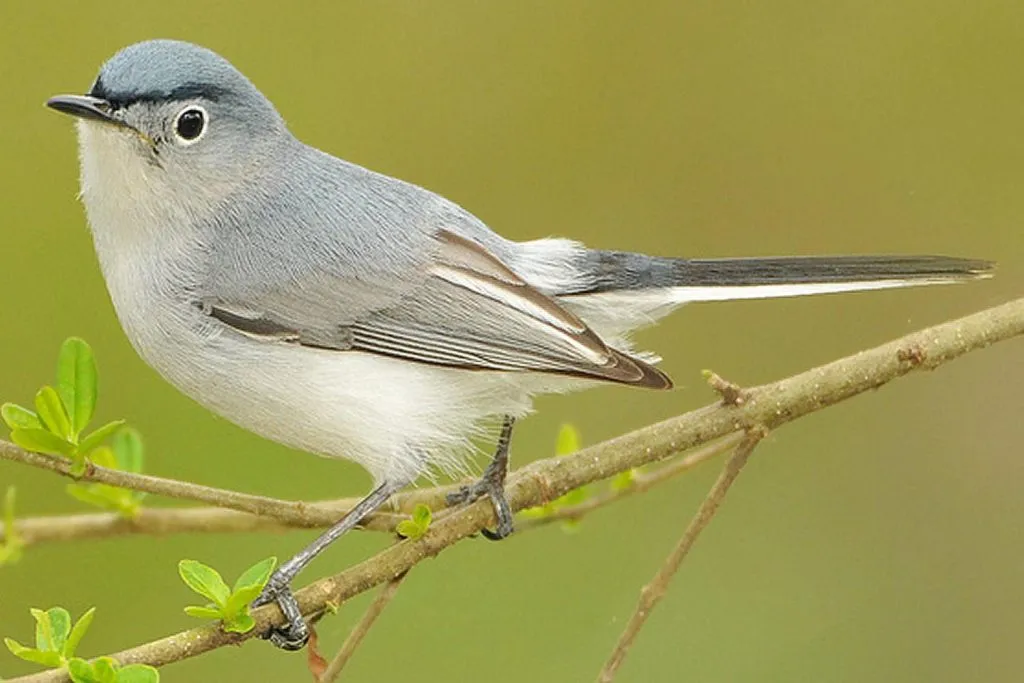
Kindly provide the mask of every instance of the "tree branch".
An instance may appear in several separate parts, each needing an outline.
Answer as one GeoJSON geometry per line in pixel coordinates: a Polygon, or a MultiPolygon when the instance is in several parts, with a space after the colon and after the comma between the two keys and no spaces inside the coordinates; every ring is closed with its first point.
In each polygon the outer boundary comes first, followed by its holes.
{"type": "Polygon", "coordinates": [[[701,533],[713,517],[729,489],[757,445],[767,432],[761,428],[756,427],[749,430],[725,465],[719,476],[688,525],[683,535],[652,580],[642,589],[638,605],[620,637],[612,654],[598,676],[598,683],[611,683],[629,650],[653,609],[667,592],[671,580],[701,533]]]}
{"type": "MultiPolygon", "coordinates": [[[[308,513],[300,520],[285,521],[266,516],[260,516],[228,509],[212,507],[172,508],[141,508],[134,517],[128,518],[116,513],[89,513],[32,517],[15,521],[14,529],[26,547],[42,543],[104,538],[127,535],[163,535],[200,532],[238,532],[303,528],[325,528],[341,517],[351,504],[349,499],[343,500],[308,503],[308,513]]],[[[405,517],[389,513],[381,513],[367,522],[367,529],[389,532],[405,517]]],[[[0,530],[0,542],[4,541],[4,533],[0,530]]]]}
{"type": "MultiPolygon", "coordinates": [[[[26,547],[43,543],[94,539],[136,534],[161,536],[179,533],[217,533],[273,530],[282,531],[292,528],[326,528],[338,520],[354,504],[352,498],[305,503],[307,513],[302,518],[286,519],[258,515],[217,507],[172,508],[141,508],[134,517],[128,518],[116,513],[86,513],[63,515],[49,515],[16,519],[14,529],[26,547]]],[[[624,497],[643,492],[733,447],[741,438],[736,435],[704,448],[664,467],[650,472],[637,472],[631,486],[617,491],[610,491],[596,495],[579,504],[558,509],[543,517],[522,520],[517,529],[522,531],[559,521],[577,520],[596,509],[624,497]]],[[[391,533],[405,515],[380,512],[367,523],[366,529],[391,533]]],[[[416,499],[441,497],[431,489],[423,489],[416,499]]],[[[0,526],[0,543],[5,541],[5,532],[0,526]]],[[[401,509],[411,508],[409,502],[403,501],[401,509]]]]}
{"type": "MultiPolygon", "coordinates": [[[[248,494],[171,479],[110,469],[90,463],[86,472],[79,478],[71,474],[72,463],[68,459],[25,451],[11,442],[0,440],[0,459],[17,462],[61,474],[77,481],[94,482],[179,499],[212,504],[213,508],[167,509],[143,508],[135,519],[131,519],[110,513],[39,517],[17,521],[15,526],[26,544],[58,540],[67,540],[136,533],[168,533],[190,531],[236,531],[280,527],[317,528],[330,526],[358,502],[357,498],[314,502],[290,501],[248,494]]],[[[411,512],[417,503],[424,502],[433,507],[441,505],[453,486],[408,491],[393,497],[389,504],[391,511],[411,512]]],[[[365,529],[391,532],[402,518],[379,510],[360,524],[365,529]]],[[[4,530],[0,527],[0,543],[5,540],[4,530]]]]}
{"type": "Polygon", "coordinates": [[[350,633],[337,653],[319,679],[319,683],[333,683],[339,676],[343,668],[351,658],[354,652],[386,606],[390,603],[407,573],[402,573],[387,583],[350,633]]]}
{"type": "MultiPolygon", "coordinates": [[[[545,504],[578,487],[715,440],[733,432],[761,427],[773,430],[793,420],[835,404],[919,369],[932,369],[969,352],[1024,334],[1024,298],[914,333],[875,348],[742,393],[743,401],[736,405],[714,404],[649,426],[584,449],[571,456],[538,461],[524,467],[510,478],[506,493],[513,511],[545,504]]],[[[418,563],[493,523],[493,511],[488,500],[481,500],[438,519],[422,538],[392,545],[375,556],[336,575],[319,580],[297,592],[297,598],[304,615],[322,611],[329,602],[338,603],[402,574],[418,563]]],[[[142,663],[159,666],[194,656],[228,644],[236,644],[284,622],[278,608],[270,604],[253,612],[257,628],[245,635],[225,634],[215,625],[196,628],[110,655],[123,664],[142,663]]],[[[16,679],[18,683],[49,683],[68,681],[65,670],[53,670],[16,679]]]]}
{"type": "Polygon", "coordinates": [[[707,460],[733,448],[743,440],[742,433],[728,436],[714,443],[708,445],[657,469],[645,472],[639,471],[634,476],[633,482],[627,487],[617,490],[610,490],[593,496],[577,504],[558,508],[549,514],[524,520],[517,522],[516,531],[520,532],[562,521],[577,521],[597,509],[623,498],[645,492],[655,486],[692,469],[707,460]]]}

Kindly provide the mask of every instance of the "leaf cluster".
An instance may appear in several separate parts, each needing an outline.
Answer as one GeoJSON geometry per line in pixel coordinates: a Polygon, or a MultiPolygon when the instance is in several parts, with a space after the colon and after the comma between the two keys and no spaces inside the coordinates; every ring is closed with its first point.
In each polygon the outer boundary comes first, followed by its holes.
{"type": "Polygon", "coordinates": [[[416,505],[409,519],[403,520],[396,525],[396,531],[398,535],[405,538],[414,540],[418,539],[424,535],[430,526],[432,519],[432,513],[430,509],[427,505],[421,503],[416,505]]]}
{"type": "Polygon", "coordinates": [[[4,642],[12,654],[24,660],[53,668],[66,667],[73,683],[159,683],[159,672],[151,666],[138,664],[120,666],[117,661],[109,657],[103,657],[90,661],[74,656],[78,646],[91,624],[95,613],[95,608],[88,609],[72,626],[70,613],[62,607],[54,607],[47,610],[31,609],[31,613],[36,622],[35,637],[35,647],[28,647],[10,638],[5,638],[4,642]]]}
{"type": "Polygon", "coordinates": [[[198,561],[186,559],[179,562],[179,574],[185,584],[195,592],[211,601],[206,606],[189,606],[183,609],[187,615],[204,619],[221,620],[224,632],[246,633],[256,625],[249,612],[249,605],[261,593],[276,565],[276,557],[270,557],[255,564],[241,574],[233,586],[229,588],[218,571],[198,561]]]}
{"type": "Polygon", "coordinates": [[[83,434],[93,416],[97,398],[97,370],[92,350],[84,340],[72,337],[63,342],[58,358],[56,387],[45,385],[35,394],[34,410],[12,403],[4,403],[0,408],[0,414],[11,430],[12,441],[29,451],[70,458],[73,463],[72,473],[81,476],[85,471],[87,458],[124,424],[121,420],[109,422],[87,434],[83,434]]]}
{"type": "MultiPolygon", "coordinates": [[[[46,385],[37,392],[32,409],[13,403],[4,403],[0,408],[0,414],[11,430],[11,440],[27,450],[67,458],[73,462],[71,473],[80,477],[86,470],[88,462],[105,467],[135,473],[142,471],[143,453],[141,438],[137,431],[124,426],[124,420],[114,420],[86,434],[86,430],[93,416],[97,399],[98,374],[92,349],[84,340],[69,337],[62,345],[58,356],[56,388],[46,385]]],[[[67,485],[68,494],[85,503],[132,518],[138,513],[140,503],[145,494],[104,484],[76,484],[67,485]]],[[[13,493],[9,493],[9,505],[5,506],[5,521],[8,540],[0,550],[0,564],[15,561],[20,555],[20,547],[13,533],[13,493]]]]}
{"type": "MultiPolygon", "coordinates": [[[[572,490],[560,497],[542,506],[525,509],[520,513],[524,516],[530,518],[543,518],[552,516],[564,509],[574,507],[581,504],[591,498],[594,492],[592,486],[583,486],[572,490]]],[[[556,439],[555,454],[559,457],[566,457],[580,450],[581,442],[578,430],[572,424],[563,424],[560,429],[556,439]]],[[[612,491],[618,492],[630,488],[635,484],[636,470],[632,469],[620,473],[610,480],[609,485],[612,491]]],[[[564,531],[570,532],[577,531],[579,524],[579,520],[570,518],[562,521],[561,526],[564,531]]]]}

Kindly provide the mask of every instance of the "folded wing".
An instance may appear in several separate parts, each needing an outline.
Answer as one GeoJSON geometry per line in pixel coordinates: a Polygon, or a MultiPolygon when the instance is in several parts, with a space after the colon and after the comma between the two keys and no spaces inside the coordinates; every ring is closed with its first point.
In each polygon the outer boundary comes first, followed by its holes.
{"type": "Polygon", "coordinates": [[[609,347],[578,317],[525,282],[496,257],[474,241],[442,229],[438,234],[435,253],[407,287],[382,274],[381,289],[390,292],[401,291],[401,295],[384,297],[386,303],[377,309],[371,305],[332,320],[319,315],[303,320],[301,310],[329,310],[322,298],[336,296],[341,311],[346,298],[345,281],[339,278],[325,290],[322,276],[313,277],[320,300],[316,306],[304,308],[302,299],[309,299],[311,289],[294,282],[254,301],[204,301],[204,311],[236,331],[269,343],[290,343],[342,352],[356,350],[399,358],[410,361],[475,370],[554,373],[662,389],[672,387],[669,378],[650,364],[609,347]]]}

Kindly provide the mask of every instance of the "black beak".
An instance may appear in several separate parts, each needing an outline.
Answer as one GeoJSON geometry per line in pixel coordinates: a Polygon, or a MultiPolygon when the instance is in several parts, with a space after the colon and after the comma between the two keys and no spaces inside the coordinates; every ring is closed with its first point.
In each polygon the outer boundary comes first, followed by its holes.
{"type": "Polygon", "coordinates": [[[47,106],[57,111],[81,118],[109,123],[121,126],[126,124],[113,116],[114,107],[107,100],[87,95],[59,95],[51,98],[46,102],[47,106]]]}

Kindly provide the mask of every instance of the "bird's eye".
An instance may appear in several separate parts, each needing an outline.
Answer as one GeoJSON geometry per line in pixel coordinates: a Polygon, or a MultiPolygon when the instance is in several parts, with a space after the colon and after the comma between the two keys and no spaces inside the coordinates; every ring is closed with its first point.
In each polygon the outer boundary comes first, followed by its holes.
{"type": "Polygon", "coordinates": [[[207,123],[207,114],[202,108],[196,105],[191,105],[180,112],[177,116],[174,122],[174,130],[176,135],[183,144],[191,144],[197,141],[202,136],[205,131],[207,123]]]}

